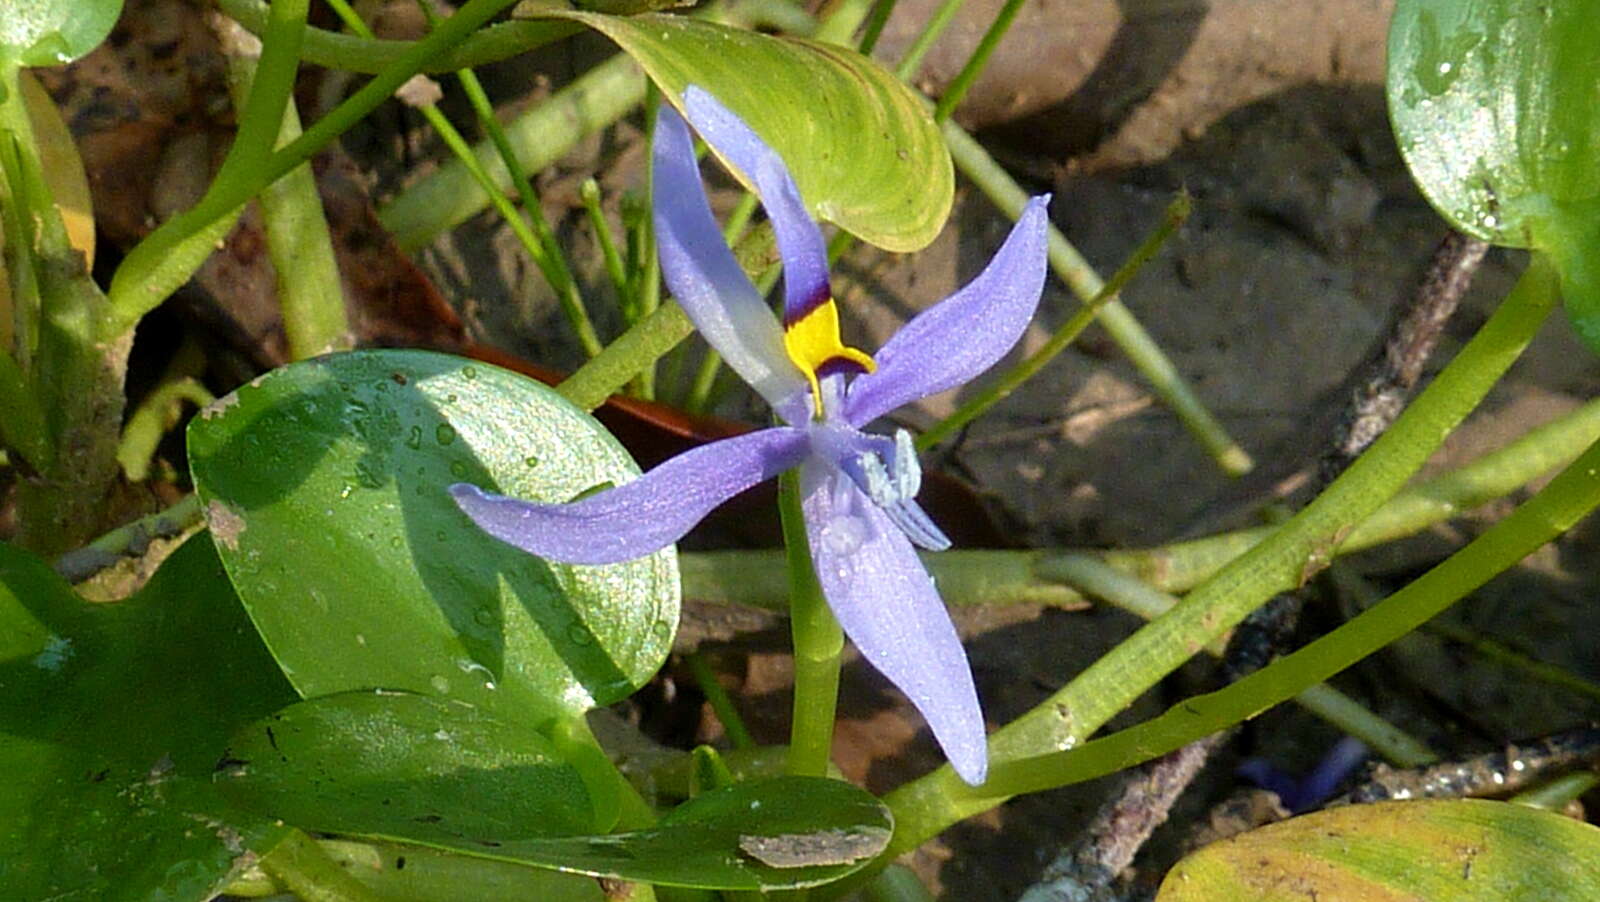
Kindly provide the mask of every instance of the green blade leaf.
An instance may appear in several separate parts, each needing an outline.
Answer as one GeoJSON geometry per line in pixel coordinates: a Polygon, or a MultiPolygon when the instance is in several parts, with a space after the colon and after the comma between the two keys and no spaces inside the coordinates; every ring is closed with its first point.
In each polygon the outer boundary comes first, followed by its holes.
{"type": "Polygon", "coordinates": [[[230,766],[217,776],[223,793],[242,809],[282,819],[302,829],[446,844],[594,832],[594,816],[583,780],[576,769],[561,761],[553,744],[530,727],[508,723],[463,703],[404,693],[364,691],[327,696],[292,705],[243,729],[229,746],[230,766]]]}
{"type": "Polygon", "coordinates": [[[639,472],[623,450],[596,422],[541,384],[502,369],[431,352],[382,350],[331,355],[276,370],[224,398],[192,422],[188,434],[191,470],[225,565],[251,617],[292,684],[306,698],[374,687],[459,699],[509,720],[537,724],[623,699],[654,674],[670,649],[680,604],[675,552],[671,548],[635,561],[602,567],[550,564],[487,536],[459,511],[445,489],[459,481],[530,500],[565,501],[597,486],[626,481],[639,472]]]}
{"type": "MultiPolygon", "coordinates": [[[[520,825],[495,838],[487,835],[455,836],[398,819],[376,820],[364,830],[353,818],[341,821],[351,835],[386,840],[402,840],[478,858],[622,880],[695,888],[769,890],[812,886],[835,881],[867,865],[886,845],[893,829],[889,810],[866,792],[849,784],[824,778],[782,777],[706,792],[671,812],[657,827],[613,835],[533,837],[540,812],[485,799],[488,809],[478,815],[520,825]]],[[[475,815],[441,807],[437,810],[445,823],[475,815]]],[[[312,803],[285,795],[279,800],[305,813],[312,803]]]]}
{"type": "Polygon", "coordinates": [[[52,66],[68,63],[89,53],[108,35],[121,12],[122,0],[9,0],[0,19],[0,59],[8,58],[23,66],[52,66]]]}
{"type": "Polygon", "coordinates": [[[1305,900],[1310,898],[1381,900],[1388,902],[1479,902],[1491,899],[1565,899],[1600,898],[1600,829],[1556,814],[1513,803],[1476,800],[1390,802],[1339,807],[1277,823],[1207,846],[1180,861],[1164,880],[1157,902],[1305,900]]]}
{"type": "Polygon", "coordinates": [[[904,83],[872,60],[841,46],[801,39],[774,37],[689,18],[656,14],[621,17],[571,11],[549,15],[581,22],[605,34],[636,60],[681,110],[681,93],[690,83],[703,87],[740,116],[784,158],[811,212],[872,244],[896,252],[914,251],[928,245],[942,228],[953,202],[953,175],[949,154],[925,104],[904,83]]]}
{"type": "Polygon", "coordinates": [[[1458,229],[1497,244],[1550,251],[1561,275],[1568,312],[1583,339],[1600,352],[1600,273],[1590,260],[1600,246],[1600,106],[1594,90],[1600,79],[1600,21],[1593,4],[1582,0],[1401,0],[1390,26],[1387,92],[1395,136],[1414,178],[1430,202],[1458,229]]]}
{"type": "Polygon", "coordinates": [[[245,617],[207,537],[198,536],[177,549],[140,593],[122,603],[85,603],[39,559],[0,543],[0,768],[9,776],[0,798],[0,884],[7,899],[196,900],[211,898],[253,852],[265,852],[283,835],[282,826],[230,808],[213,789],[210,777],[232,730],[293,700],[294,696],[245,617]]]}

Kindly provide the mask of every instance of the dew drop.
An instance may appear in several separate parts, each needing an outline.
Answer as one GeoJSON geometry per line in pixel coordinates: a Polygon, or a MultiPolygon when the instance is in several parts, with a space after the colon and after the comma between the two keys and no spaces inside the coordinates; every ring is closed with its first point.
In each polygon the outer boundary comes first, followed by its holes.
{"type": "Polygon", "coordinates": [[[476,379],[478,374],[477,369],[473,366],[464,366],[461,372],[464,378],[470,380],[476,379]]]}
{"type": "Polygon", "coordinates": [[[459,479],[465,479],[469,474],[469,468],[465,462],[459,460],[452,461],[449,468],[452,475],[459,479]]]}
{"type": "Polygon", "coordinates": [[[593,644],[594,638],[587,628],[581,622],[574,622],[567,627],[566,634],[569,641],[578,646],[588,646],[593,644]]]}
{"type": "Polygon", "coordinates": [[[450,445],[455,439],[457,433],[453,426],[446,423],[441,423],[436,427],[435,434],[436,439],[441,446],[450,445]]]}
{"type": "Polygon", "coordinates": [[[414,450],[420,449],[422,442],[422,431],[420,426],[413,425],[406,441],[406,446],[414,450]]]}
{"type": "Polygon", "coordinates": [[[430,676],[429,684],[436,692],[443,693],[447,693],[450,688],[449,681],[442,675],[437,675],[430,676]]]}
{"type": "Polygon", "coordinates": [[[860,549],[866,538],[867,531],[865,522],[859,518],[851,516],[840,516],[825,525],[821,533],[821,543],[824,549],[833,554],[841,556],[852,554],[860,549]]]}
{"type": "Polygon", "coordinates": [[[497,621],[494,612],[487,606],[480,606],[475,611],[473,616],[476,623],[486,627],[491,626],[497,621]]]}
{"type": "Polygon", "coordinates": [[[535,455],[529,455],[523,459],[526,467],[532,468],[538,466],[539,462],[539,458],[535,455]]]}
{"type": "Polygon", "coordinates": [[[399,549],[403,546],[403,541],[398,535],[390,538],[389,544],[392,549],[399,549]]]}

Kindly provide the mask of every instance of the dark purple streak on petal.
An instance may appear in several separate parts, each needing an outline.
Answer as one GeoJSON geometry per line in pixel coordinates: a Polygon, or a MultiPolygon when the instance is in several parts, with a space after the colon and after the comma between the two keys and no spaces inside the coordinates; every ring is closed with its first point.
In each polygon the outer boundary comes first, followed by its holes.
{"type": "Polygon", "coordinates": [[[744,121],[704,90],[690,85],[683,94],[688,120],[711,147],[752,181],[773,226],[783,266],[785,290],[784,325],[795,322],[831,297],[825,247],[820,230],[810,216],[783,161],[744,121]]]}
{"type": "Polygon", "coordinates": [[[653,201],[659,256],[665,280],[673,295],[703,336],[738,374],[774,407],[807,388],[807,382],[785,352],[781,327],[727,247],[706,199],[687,126],[670,105],[661,105],[653,146],[653,201]]]}

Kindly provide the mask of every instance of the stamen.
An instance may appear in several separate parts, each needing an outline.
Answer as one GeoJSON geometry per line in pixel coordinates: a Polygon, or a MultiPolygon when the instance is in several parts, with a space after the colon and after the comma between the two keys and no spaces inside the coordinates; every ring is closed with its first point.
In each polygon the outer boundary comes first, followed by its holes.
{"type": "Polygon", "coordinates": [[[914,544],[930,551],[943,551],[951,547],[951,541],[937,526],[915,501],[907,498],[895,505],[883,508],[891,520],[908,538],[914,544]]]}
{"type": "Polygon", "coordinates": [[[895,448],[893,464],[893,473],[896,484],[896,491],[901,499],[912,499],[920,492],[921,478],[920,463],[910,434],[904,429],[897,429],[895,436],[895,448]]]}
{"type": "Polygon", "coordinates": [[[812,389],[816,418],[821,419],[825,414],[818,374],[845,368],[868,372],[875,370],[875,364],[871,357],[860,350],[843,345],[840,335],[838,311],[835,303],[830,297],[785,327],[784,342],[786,353],[806,377],[812,389]]]}

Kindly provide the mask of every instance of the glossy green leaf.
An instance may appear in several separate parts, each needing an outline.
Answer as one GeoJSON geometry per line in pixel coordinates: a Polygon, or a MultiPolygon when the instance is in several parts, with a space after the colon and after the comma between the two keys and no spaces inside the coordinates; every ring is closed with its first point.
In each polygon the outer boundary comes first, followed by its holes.
{"type": "Polygon", "coordinates": [[[0,17],[0,59],[9,58],[24,66],[52,66],[68,63],[89,53],[108,35],[121,12],[122,0],[8,0],[0,17]]]}
{"type": "Polygon", "coordinates": [[[652,675],[669,651],[678,616],[676,554],[670,549],[636,561],[602,567],[550,564],[485,535],[458,510],[445,489],[460,480],[533,501],[566,501],[593,487],[630,480],[639,472],[620,446],[597,423],[541,384],[498,368],[431,352],[383,350],[332,355],[278,369],[231,394],[193,420],[188,433],[191,470],[225,566],[258,629],[290,680],[305,698],[370,687],[409,691],[462,700],[513,722],[538,724],[625,698],[652,675]]]}
{"type": "Polygon", "coordinates": [[[1301,902],[1313,898],[1375,902],[1482,902],[1486,900],[1600,899],[1600,829],[1553,813],[1513,803],[1476,800],[1392,802],[1339,807],[1277,823],[1205,847],[1179,862],[1164,880],[1157,902],[1278,902],[1301,902]]]}
{"type": "Polygon", "coordinates": [[[199,900],[210,898],[249,857],[270,847],[283,834],[280,825],[230,808],[214,790],[210,777],[233,729],[292,701],[294,697],[242,611],[207,536],[197,536],[173,553],[143,590],[123,603],[85,603],[40,560],[0,544],[0,768],[7,782],[0,794],[0,886],[6,899],[199,900]]]}
{"type": "Polygon", "coordinates": [[[561,760],[551,742],[530,727],[505,722],[465,703],[406,693],[364,691],[327,696],[295,704],[243,729],[230,744],[228,766],[216,777],[224,794],[241,808],[282,819],[302,829],[433,842],[478,841],[594,832],[594,816],[579,772],[561,760]]]}
{"type": "MultiPolygon", "coordinates": [[[[893,826],[888,809],[866,792],[850,784],[822,778],[781,777],[705,793],[675,809],[654,828],[610,835],[527,838],[530,830],[522,827],[504,838],[440,836],[437,831],[411,830],[410,842],[476,857],[608,878],[663,885],[715,889],[778,889],[811,886],[831,882],[862,868],[887,845],[893,826]]],[[[400,838],[351,830],[352,835],[389,839],[400,838]]]]}
{"type": "Polygon", "coordinates": [[[1600,81],[1600,16],[1590,0],[1403,0],[1397,4],[1390,31],[1387,91],[1395,135],[1412,173],[1427,198],[1456,228],[1497,244],[1550,251],[1560,271],[1569,314],[1586,342],[1600,351],[1600,268],[1592,260],[1600,250],[1600,81]]]}
{"type": "Polygon", "coordinates": [[[769,36],[686,17],[650,14],[625,17],[575,12],[550,14],[578,21],[607,35],[638,62],[679,108],[685,86],[699,84],[738,114],[783,157],[812,213],[875,245],[898,252],[918,250],[934,240],[948,216],[953,196],[953,164],[926,105],[908,86],[871,59],[837,45],[793,38],[769,36]]]}

